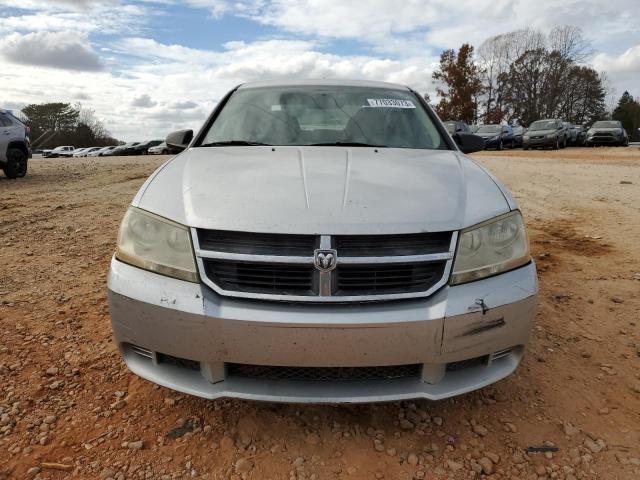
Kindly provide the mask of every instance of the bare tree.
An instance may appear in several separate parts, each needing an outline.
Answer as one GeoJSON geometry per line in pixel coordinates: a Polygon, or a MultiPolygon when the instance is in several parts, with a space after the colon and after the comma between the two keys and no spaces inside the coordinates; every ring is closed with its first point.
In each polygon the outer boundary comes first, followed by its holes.
{"type": "Polygon", "coordinates": [[[578,27],[570,25],[563,26],[557,26],[552,29],[548,36],[549,49],[558,52],[562,58],[570,60],[579,63],[583,61],[594,53],[589,41],[585,39],[582,30],[578,27]]]}
{"type": "Polygon", "coordinates": [[[509,70],[512,63],[522,56],[526,52],[545,48],[545,37],[541,32],[530,29],[523,29],[491,37],[482,43],[478,50],[478,60],[482,71],[484,91],[483,112],[482,116],[486,123],[500,123],[504,118],[509,116],[508,106],[503,102],[503,88],[500,81],[509,70]]]}

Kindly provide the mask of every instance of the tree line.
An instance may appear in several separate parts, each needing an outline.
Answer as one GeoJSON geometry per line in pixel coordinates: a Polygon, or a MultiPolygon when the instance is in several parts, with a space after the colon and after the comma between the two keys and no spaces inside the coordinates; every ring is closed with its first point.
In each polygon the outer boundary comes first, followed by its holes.
{"type": "Polygon", "coordinates": [[[622,120],[630,135],[636,134],[640,117],[634,106],[639,104],[626,91],[615,112],[607,112],[606,99],[608,84],[607,76],[582,63],[594,52],[580,29],[573,26],[558,26],[547,34],[529,28],[491,37],[479,46],[477,53],[472,45],[465,43],[457,50],[444,50],[441,55],[439,66],[432,76],[437,85],[436,92],[439,99],[435,110],[444,120],[462,120],[468,123],[495,124],[505,122],[527,126],[534,121],[543,118],[560,118],[578,125],[590,124],[599,119],[613,118],[622,120]]]}
{"type": "Polygon", "coordinates": [[[31,104],[21,109],[28,119],[28,124],[31,130],[31,139],[33,148],[53,148],[59,145],[72,145],[78,147],[117,145],[121,142],[111,136],[102,122],[96,116],[94,110],[83,107],[80,103],[74,104],[58,102],[53,103],[31,104]]]}

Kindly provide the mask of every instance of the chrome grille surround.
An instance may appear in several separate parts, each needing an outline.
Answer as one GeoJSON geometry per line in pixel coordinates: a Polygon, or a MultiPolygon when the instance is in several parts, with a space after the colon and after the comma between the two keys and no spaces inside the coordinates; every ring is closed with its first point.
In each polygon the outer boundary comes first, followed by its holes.
{"type": "Polygon", "coordinates": [[[456,231],[447,233],[450,237],[446,250],[427,254],[374,256],[340,256],[340,251],[336,247],[334,238],[329,235],[316,235],[320,249],[331,249],[337,252],[337,260],[335,268],[330,271],[315,271],[313,294],[304,295],[255,292],[225,289],[213,280],[205,263],[210,260],[263,264],[307,266],[314,268],[315,255],[289,255],[255,254],[215,251],[201,248],[198,229],[192,228],[191,232],[199,274],[203,282],[217,293],[224,296],[251,299],[294,302],[331,303],[370,302],[428,297],[447,283],[451,272],[458,235],[456,231]],[[340,267],[345,265],[356,266],[392,266],[396,264],[410,264],[427,265],[433,263],[444,264],[441,277],[424,290],[388,293],[360,294],[355,295],[343,294],[337,290],[337,278],[340,267]]]}

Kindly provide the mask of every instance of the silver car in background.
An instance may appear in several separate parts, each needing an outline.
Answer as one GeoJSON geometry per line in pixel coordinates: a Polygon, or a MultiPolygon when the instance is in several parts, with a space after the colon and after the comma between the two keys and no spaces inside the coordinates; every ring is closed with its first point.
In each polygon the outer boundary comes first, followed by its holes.
{"type": "Polygon", "coordinates": [[[483,139],[467,133],[449,134],[420,95],[406,87],[378,81],[324,81],[259,82],[238,86],[223,99],[198,133],[179,131],[168,136],[167,145],[183,152],[166,162],[143,184],[123,218],[108,277],[109,304],[115,338],[131,372],[172,389],[206,398],[233,397],[268,401],[329,403],[386,401],[415,398],[440,399],[479,389],[511,374],[521,361],[534,319],[538,286],[522,215],[506,187],[465,153],[483,149],[483,139]]]}

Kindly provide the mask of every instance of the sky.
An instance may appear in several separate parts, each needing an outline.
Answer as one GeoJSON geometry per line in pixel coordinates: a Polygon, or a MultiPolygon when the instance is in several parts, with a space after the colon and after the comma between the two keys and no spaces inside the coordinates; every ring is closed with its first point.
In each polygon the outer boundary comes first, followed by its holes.
{"type": "Polygon", "coordinates": [[[0,0],[0,108],[19,108],[27,104],[51,101],[78,102],[95,111],[112,135],[126,142],[165,137],[169,131],[186,128],[198,129],[220,98],[236,85],[248,81],[284,78],[364,78],[405,84],[434,98],[435,85],[431,79],[442,49],[457,48],[466,41],[478,47],[489,36],[528,27],[547,32],[559,23],[580,26],[595,52],[584,62],[607,74],[614,97],[626,90],[640,97],[640,23],[637,16],[638,0],[438,0],[232,0],[0,0]]]}

